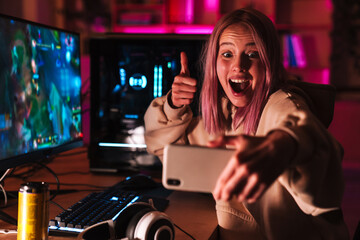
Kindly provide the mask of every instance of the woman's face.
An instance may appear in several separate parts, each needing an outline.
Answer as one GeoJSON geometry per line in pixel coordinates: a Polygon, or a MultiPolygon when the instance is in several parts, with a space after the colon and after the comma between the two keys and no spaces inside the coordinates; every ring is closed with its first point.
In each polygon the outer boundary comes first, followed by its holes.
{"type": "Polygon", "coordinates": [[[254,40],[249,30],[245,27],[241,25],[231,25],[226,28],[220,37],[219,44],[219,50],[217,58],[217,64],[216,69],[218,78],[226,95],[233,105],[237,107],[244,107],[249,104],[250,101],[253,96],[256,85],[265,80],[265,67],[260,59],[258,50],[254,40]]]}

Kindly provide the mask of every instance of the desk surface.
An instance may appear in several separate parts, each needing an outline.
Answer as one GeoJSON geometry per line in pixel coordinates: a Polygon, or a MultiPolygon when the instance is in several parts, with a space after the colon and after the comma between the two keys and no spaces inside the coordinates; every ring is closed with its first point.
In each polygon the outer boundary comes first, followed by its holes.
{"type": "MultiPolygon", "coordinates": [[[[53,201],[65,208],[70,206],[87,195],[96,188],[91,186],[99,186],[108,187],[124,179],[125,175],[118,174],[104,175],[90,173],[86,150],[86,148],[79,148],[58,156],[50,163],[46,165],[56,173],[61,184],[61,190],[66,189],[75,189],[80,191],[65,194],[57,195],[53,201]]],[[[169,205],[165,212],[172,220],[177,225],[190,234],[196,239],[209,239],[217,225],[215,209],[215,202],[211,196],[198,193],[183,192],[175,191],[168,197],[169,201],[169,205]]],[[[47,169],[40,169],[34,173],[34,175],[28,178],[27,181],[45,181],[49,183],[52,190],[56,189],[55,178],[47,169]]],[[[24,180],[12,177],[5,178],[5,191],[17,191],[24,180]]],[[[17,204],[14,200],[10,200],[8,206],[1,210],[17,219],[17,204]]],[[[50,204],[50,220],[62,211],[59,207],[54,204],[50,204]]],[[[175,231],[175,240],[191,239],[184,233],[176,228],[175,231]]],[[[13,230],[17,227],[0,220],[0,230],[6,229],[13,230]]],[[[0,233],[0,240],[5,239],[9,240],[16,239],[16,234],[6,234],[0,233]]],[[[77,238],[50,236],[49,239],[61,239],[68,240],[77,238]]],[[[18,173],[27,169],[17,170],[18,173]]]]}

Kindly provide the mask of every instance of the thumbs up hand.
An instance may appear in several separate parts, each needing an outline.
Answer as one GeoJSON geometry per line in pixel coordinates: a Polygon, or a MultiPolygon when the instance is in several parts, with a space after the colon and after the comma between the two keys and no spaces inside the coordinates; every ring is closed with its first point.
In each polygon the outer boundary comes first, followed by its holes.
{"type": "Polygon", "coordinates": [[[190,77],[190,74],[188,66],[188,61],[187,56],[185,52],[181,52],[180,56],[181,60],[181,70],[179,74],[174,79],[174,81],[172,85],[172,96],[171,94],[172,105],[176,107],[180,107],[184,105],[189,105],[192,101],[196,92],[197,88],[196,87],[197,83],[196,79],[190,77]]]}

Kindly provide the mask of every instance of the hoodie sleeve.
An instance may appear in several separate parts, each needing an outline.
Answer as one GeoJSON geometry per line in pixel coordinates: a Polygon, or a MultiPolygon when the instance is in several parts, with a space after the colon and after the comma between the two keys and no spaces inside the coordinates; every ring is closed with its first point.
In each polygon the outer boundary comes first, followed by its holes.
{"type": "Polygon", "coordinates": [[[340,207],[344,189],[344,183],[341,163],[343,152],[341,145],[335,140],[325,127],[311,111],[304,99],[300,95],[285,91],[279,90],[270,97],[268,102],[264,108],[259,124],[257,135],[265,135],[275,130],[283,130],[290,134],[297,142],[297,152],[295,157],[291,163],[291,166],[282,173],[277,180],[287,189],[304,213],[316,216],[322,213],[336,209],[340,207]]]}
{"type": "Polygon", "coordinates": [[[180,108],[172,108],[169,103],[168,98],[170,97],[171,91],[167,95],[153,100],[147,110],[144,117],[145,125],[145,140],[147,147],[148,152],[157,155],[162,161],[163,150],[164,146],[171,143],[187,144],[186,130],[191,122],[193,114],[189,106],[184,106],[180,108]]]}

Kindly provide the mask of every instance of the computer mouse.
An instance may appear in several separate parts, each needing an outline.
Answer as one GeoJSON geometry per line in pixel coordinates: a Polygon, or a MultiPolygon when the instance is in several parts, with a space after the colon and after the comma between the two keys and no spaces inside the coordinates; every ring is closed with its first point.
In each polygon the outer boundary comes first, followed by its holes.
{"type": "Polygon", "coordinates": [[[158,183],[155,181],[149,176],[142,174],[135,174],[137,175],[133,175],[126,178],[122,184],[124,189],[145,189],[154,188],[158,187],[158,183]]]}

